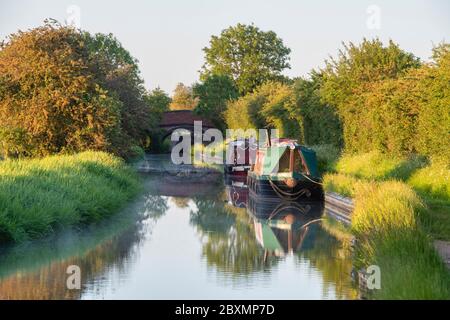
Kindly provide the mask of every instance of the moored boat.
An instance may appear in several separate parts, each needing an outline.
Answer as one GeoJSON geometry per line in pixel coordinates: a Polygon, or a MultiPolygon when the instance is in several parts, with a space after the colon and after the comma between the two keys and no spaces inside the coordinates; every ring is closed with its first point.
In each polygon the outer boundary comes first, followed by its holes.
{"type": "Polygon", "coordinates": [[[226,161],[224,168],[225,174],[242,175],[246,176],[248,171],[251,167],[251,150],[256,150],[257,145],[250,142],[249,139],[233,140],[227,144],[226,161]]]}
{"type": "Polygon", "coordinates": [[[247,182],[250,192],[262,201],[295,201],[303,199],[323,199],[323,192],[317,166],[317,161],[315,152],[311,149],[299,144],[294,140],[290,139],[272,139],[270,145],[257,150],[255,163],[252,169],[248,173],[247,182]]]}

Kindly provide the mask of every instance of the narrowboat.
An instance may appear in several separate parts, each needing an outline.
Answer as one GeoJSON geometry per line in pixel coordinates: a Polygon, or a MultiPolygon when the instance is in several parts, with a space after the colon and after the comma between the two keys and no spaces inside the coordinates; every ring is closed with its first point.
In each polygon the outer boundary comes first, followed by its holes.
{"type": "Polygon", "coordinates": [[[250,192],[263,201],[295,201],[303,199],[323,199],[323,191],[320,177],[318,172],[316,155],[313,150],[297,143],[296,140],[288,139],[271,139],[269,145],[258,149],[256,153],[255,164],[248,173],[247,182],[250,192]]]}
{"type": "Polygon", "coordinates": [[[256,143],[252,143],[249,139],[233,140],[227,144],[226,157],[226,162],[224,168],[225,174],[242,175],[246,176],[248,171],[251,167],[251,158],[253,153],[254,155],[257,147],[256,143]],[[253,150],[255,152],[250,152],[253,150]]]}

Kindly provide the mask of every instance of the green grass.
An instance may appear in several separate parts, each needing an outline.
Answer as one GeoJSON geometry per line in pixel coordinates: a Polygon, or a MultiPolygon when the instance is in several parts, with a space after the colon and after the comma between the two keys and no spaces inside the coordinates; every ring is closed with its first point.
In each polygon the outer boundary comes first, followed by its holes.
{"type": "Polygon", "coordinates": [[[379,152],[372,152],[354,155],[343,155],[337,162],[335,168],[337,172],[350,175],[359,178],[374,180],[380,180],[393,179],[406,180],[416,170],[425,166],[427,161],[422,157],[417,157],[403,158],[382,154],[379,152]]]}
{"type": "Polygon", "coordinates": [[[337,192],[354,199],[355,207],[352,219],[352,232],[358,240],[355,263],[358,268],[374,264],[381,268],[382,289],[374,292],[372,298],[391,299],[450,299],[450,274],[432,244],[433,239],[450,240],[449,166],[445,161],[429,161],[421,157],[401,158],[372,152],[358,155],[345,155],[327,165],[333,169],[323,177],[325,190],[337,192]]]}
{"type": "Polygon", "coordinates": [[[17,160],[9,160],[0,162],[0,242],[17,242],[40,237],[64,226],[94,222],[113,213],[119,208],[139,190],[138,176],[121,160],[111,155],[100,152],[84,152],[76,155],[63,155],[53,156],[41,159],[17,160]]]}
{"type": "Polygon", "coordinates": [[[450,275],[443,262],[434,249],[431,241],[420,228],[418,217],[423,212],[424,206],[421,200],[411,188],[402,182],[389,181],[378,183],[373,182],[361,185],[355,195],[355,207],[352,219],[352,229],[360,243],[357,250],[358,263],[360,266],[379,265],[381,272],[382,286],[381,290],[373,292],[373,298],[392,299],[448,299],[450,295],[450,275]]]}

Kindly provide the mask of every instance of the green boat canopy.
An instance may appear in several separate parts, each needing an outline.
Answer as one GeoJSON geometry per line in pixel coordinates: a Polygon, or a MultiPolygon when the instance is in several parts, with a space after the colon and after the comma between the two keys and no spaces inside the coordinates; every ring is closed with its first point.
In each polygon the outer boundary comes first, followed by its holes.
{"type": "MultiPolygon", "coordinates": [[[[286,151],[286,150],[290,150],[290,146],[273,146],[266,149],[266,152],[264,156],[263,170],[262,173],[264,175],[270,175],[277,172],[277,167],[279,164],[281,158],[286,151]]],[[[314,151],[310,149],[303,146],[297,146],[295,150],[300,151],[305,161],[311,176],[314,177],[319,177],[316,155],[314,151]]]]}

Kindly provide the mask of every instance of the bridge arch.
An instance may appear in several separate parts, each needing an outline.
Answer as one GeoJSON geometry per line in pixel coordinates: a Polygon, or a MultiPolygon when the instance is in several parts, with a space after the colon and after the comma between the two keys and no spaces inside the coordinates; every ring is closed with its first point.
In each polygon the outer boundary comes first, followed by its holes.
{"type": "Polygon", "coordinates": [[[163,113],[163,116],[159,126],[159,128],[163,130],[162,139],[163,140],[170,136],[175,130],[180,129],[184,129],[191,132],[191,137],[193,142],[194,132],[194,121],[202,121],[202,133],[211,128],[217,128],[210,120],[194,114],[191,110],[178,110],[176,111],[168,111],[163,113]]]}

